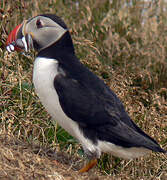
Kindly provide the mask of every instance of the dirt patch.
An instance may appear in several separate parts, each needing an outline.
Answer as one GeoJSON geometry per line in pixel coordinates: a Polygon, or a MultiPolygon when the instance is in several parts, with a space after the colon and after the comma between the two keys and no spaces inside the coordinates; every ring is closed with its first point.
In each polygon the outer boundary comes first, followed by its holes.
{"type": "Polygon", "coordinates": [[[1,135],[0,140],[0,179],[3,180],[10,179],[8,180],[19,179],[29,180],[40,179],[46,179],[50,180],[54,179],[59,180],[84,180],[88,179],[92,180],[105,179],[110,179],[105,176],[100,176],[102,175],[95,173],[93,169],[88,173],[83,174],[79,174],[77,171],[82,164],[82,160],[74,157],[70,157],[66,154],[62,152],[55,152],[51,149],[29,144],[16,139],[16,138],[5,135],[1,135]]]}

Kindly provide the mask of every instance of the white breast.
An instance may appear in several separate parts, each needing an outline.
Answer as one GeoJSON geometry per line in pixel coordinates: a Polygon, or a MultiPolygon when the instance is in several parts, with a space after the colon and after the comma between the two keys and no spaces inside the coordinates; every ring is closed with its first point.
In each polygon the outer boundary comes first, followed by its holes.
{"type": "Polygon", "coordinates": [[[36,59],[34,65],[33,77],[33,81],[35,88],[36,92],[38,95],[42,103],[45,107],[49,113],[53,118],[55,120],[65,129],[71,134],[74,135],[73,129],[74,125],[76,128],[77,124],[66,116],[62,109],[60,105],[58,96],[56,91],[54,87],[54,79],[55,77],[58,73],[57,69],[58,67],[58,62],[54,59],[48,59],[39,57],[37,58],[36,59]]]}
{"type": "Polygon", "coordinates": [[[36,92],[38,95],[42,103],[54,120],[55,120],[67,131],[73,136],[77,138],[79,140],[83,147],[88,149],[91,151],[95,151],[96,147],[87,139],[84,137],[82,133],[78,127],[77,123],[66,116],[66,115],[63,111],[59,102],[58,94],[57,93],[55,89],[53,84],[55,76],[58,74],[57,67],[58,69],[58,63],[59,62],[54,59],[49,59],[39,57],[35,59],[33,74],[33,81],[35,88],[36,92]]]}

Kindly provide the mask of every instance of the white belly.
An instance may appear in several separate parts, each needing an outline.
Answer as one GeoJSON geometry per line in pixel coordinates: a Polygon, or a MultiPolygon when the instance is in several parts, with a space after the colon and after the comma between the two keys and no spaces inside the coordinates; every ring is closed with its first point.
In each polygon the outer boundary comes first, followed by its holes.
{"type": "Polygon", "coordinates": [[[86,149],[87,149],[92,152],[97,151],[99,158],[102,150],[104,152],[109,152],[116,156],[129,159],[141,156],[147,153],[149,151],[144,148],[123,148],[119,146],[117,146],[111,143],[103,141],[98,141],[97,145],[92,144],[92,142],[88,139],[84,137],[78,126],[76,122],[67,117],[65,113],[63,111],[59,102],[58,94],[57,93],[55,89],[53,84],[55,76],[58,74],[57,67],[58,69],[58,63],[59,62],[54,59],[49,59],[38,57],[35,61],[34,66],[33,77],[33,81],[35,88],[36,92],[38,95],[42,103],[54,120],[55,120],[67,131],[73,136],[77,138],[80,142],[85,150],[86,149]]]}
{"type": "Polygon", "coordinates": [[[96,147],[91,143],[91,141],[85,138],[79,128],[77,124],[69,118],[66,115],[63,111],[59,102],[58,94],[57,93],[55,89],[53,84],[55,76],[58,74],[57,67],[58,69],[58,63],[59,62],[54,59],[49,59],[38,57],[35,61],[34,65],[33,76],[33,81],[37,95],[39,96],[40,100],[48,112],[52,117],[54,120],[58,122],[60,126],[61,126],[68,132],[79,140],[83,147],[88,149],[91,151],[95,151],[96,147]]]}
{"type": "Polygon", "coordinates": [[[98,141],[98,145],[99,149],[103,152],[107,152],[110,153],[115,156],[118,157],[126,159],[130,159],[137,158],[141,156],[143,156],[151,151],[145,148],[140,147],[140,148],[135,147],[129,148],[124,148],[113,144],[109,142],[103,141],[98,141]]]}
{"type": "Polygon", "coordinates": [[[71,134],[74,136],[75,136],[74,128],[75,129],[77,125],[77,124],[65,115],[60,105],[58,96],[53,84],[55,76],[58,74],[57,70],[58,66],[58,62],[54,59],[38,58],[36,58],[34,65],[33,77],[33,81],[35,88],[36,92],[38,95],[42,103],[54,120],[55,120],[65,129],[71,134]]]}

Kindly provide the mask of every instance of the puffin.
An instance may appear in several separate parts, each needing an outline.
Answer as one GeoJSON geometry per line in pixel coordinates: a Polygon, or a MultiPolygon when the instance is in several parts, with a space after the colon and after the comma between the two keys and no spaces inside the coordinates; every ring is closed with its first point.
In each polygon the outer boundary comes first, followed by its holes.
{"type": "Polygon", "coordinates": [[[38,52],[34,62],[33,73],[33,83],[37,94],[41,102],[53,119],[70,134],[78,140],[82,147],[86,156],[89,160],[86,166],[78,171],[82,173],[87,171],[96,165],[97,161],[100,157],[102,152],[110,153],[114,156],[126,159],[133,159],[144,155],[152,151],[167,154],[166,150],[162,149],[158,143],[153,138],[148,135],[133,122],[126,111],[122,103],[115,93],[96,75],[92,72],[80,62],[76,55],[72,39],[68,27],[61,18],[53,14],[41,14],[24,21],[13,29],[9,35],[6,42],[6,47],[8,52],[18,51],[25,52],[29,52],[33,49],[38,52]]]}

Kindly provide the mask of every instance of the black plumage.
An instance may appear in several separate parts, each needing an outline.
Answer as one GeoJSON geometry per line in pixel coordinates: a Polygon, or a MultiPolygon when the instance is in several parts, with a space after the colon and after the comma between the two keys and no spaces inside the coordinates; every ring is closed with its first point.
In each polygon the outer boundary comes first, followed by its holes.
{"type": "Polygon", "coordinates": [[[123,106],[121,102],[114,92],[105,85],[105,83],[89,70],[82,64],[80,62],[75,55],[73,44],[70,35],[68,31],[61,39],[51,46],[39,52],[38,56],[41,57],[53,58],[59,61],[59,69],[58,67],[59,74],[55,77],[54,82],[54,86],[58,94],[60,103],[63,110],[66,115],[79,124],[79,126],[85,137],[90,139],[94,143],[96,144],[98,140],[106,141],[122,147],[128,148],[133,147],[144,147],[157,152],[166,152],[162,149],[161,149],[157,142],[146,134],[133,122],[125,111],[123,106]]]}

